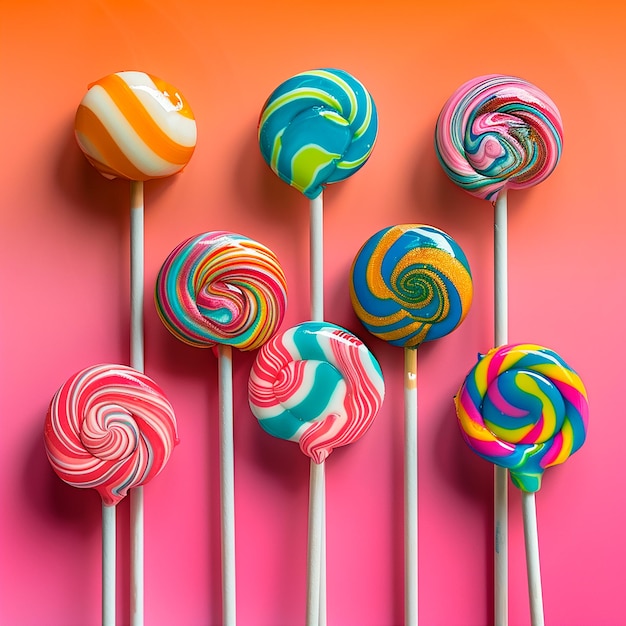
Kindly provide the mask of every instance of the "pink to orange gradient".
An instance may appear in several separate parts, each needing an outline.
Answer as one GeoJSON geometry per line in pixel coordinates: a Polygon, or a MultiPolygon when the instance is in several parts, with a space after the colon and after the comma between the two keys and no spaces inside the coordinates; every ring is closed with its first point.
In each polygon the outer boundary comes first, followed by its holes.
{"type": "MultiPolygon", "coordinates": [[[[129,188],[126,180],[106,180],[86,160],[74,139],[74,114],[90,83],[113,72],[140,69],[180,87],[197,120],[198,140],[192,159],[181,174],[145,183],[145,371],[165,392],[176,411],[180,442],[163,472],[145,488],[145,626],[218,626],[221,622],[217,361],[211,350],[197,350],[171,337],[158,318],[152,295],[158,270],[172,249],[192,235],[217,229],[243,234],[275,251],[286,274],[289,301],[282,330],[309,318],[308,201],[269,170],[257,148],[257,121],[266,98],[284,79],[308,68],[344,68],[366,85],[377,105],[380,131],[372,156],[360,172],[325,191],[325,316],[360,337],[381,363],[387,391],[381,411],[362,440],[334,452],[326,470],[328,624],[339,626],[394,626],[403,624],[402,353],[366,332],[350,306],[349,271],[355,255],[370,235],[392,224],[427,223],[448,232],[465,251],[474,277],[474,302],[463,324],[448,336],[419,348],[419,613],[423,626],[483,626],[493,622],[493,470],[464,444],[457,426],[453,398],[477,356],[493,347],[493,208],[451,184],[434,155],[434,128],[440,109],[457,86],[476,76],[497,72],[522,77],[544,90],[559,107],[564,127],[563,157],[551,176],[534,188],[509,192],[509,341],[536,343],[557,351],[582,377],[590,398],[588,441],[564,465],[548,469],[536,499],[546,623],[556,626],[616,626],[626,623],[624,580],[626,507],[621,469],[623,428],[620,363],[626,350],[625,215],[621,193],[626,127],[620,121],[626,90],[624,75],[626,9],[614,1],[497,3],[348,0],[340,4],[241,1],[227,3],[100,0],[27,3],[4,3],[0,31],[4,102],[0,248],[0,497],[0,623],[12,626],[90,626],[100,623],[100,500],[96,491],[71,488],[55,475],[46,457],[42,436],[46,411],[54,392],[74,372],[97,363],[129,362],[129,188]]],[[[305,623],[308,466],[297,446],[266,435],[248,408],[247,383],[255,353],[237,353],[234,370],[237,608],[240,626],[292,626],[305,623]]],[[[519,491],[509,488],[509,626],[530,624],[519,491]]],[[[118,625],[129,624],[128,499],[118,504],[118,625]]]]}

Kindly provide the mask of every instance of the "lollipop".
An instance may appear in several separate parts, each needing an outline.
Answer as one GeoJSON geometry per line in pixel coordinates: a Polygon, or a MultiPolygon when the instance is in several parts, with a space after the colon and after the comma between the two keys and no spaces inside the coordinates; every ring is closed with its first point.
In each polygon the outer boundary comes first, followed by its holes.
{"type": "Polygon", "coordinates": [[[309,321],[300,324],[275,337],[259,351],[251,372],[249,382],[249,399],[251,410],[264,430],[275,437],[298,442],[302,452],[310,458],[310,477],[307,564],[307,626],[317,626],[325,621],[325,572],[323,555],[325,551],[325,472],[325,460],[335,448],[354,442],[368,430],[382,403],[384,395],[384,383],[379,365],[363,343],[343,328],[323,321],[309,321]]]}
{"type": "Polygon", "coordinates": [[[542,91],[530,83],[517,77],[500,75],[488,75],[472,79],[457,89],[443,107],[436,124],[435,145],[438,158],[445,172],[452,181],[473,195],[493,201],[503,189],[521,189],[538,184],[550,175],[558,163],[562,151],[563,133],[561,116],[554,102],[542,91]]]}
{"type": "Polygon", "coordinates": [[[361,438],[369,428],[381,405],[384,395],[384,383],[379,365],[367,348],[359,339],[341,327],[325,322],[311,322],[300,324],[275,337],[259,351],[251,372],[249,383],[249,399],[251,410],[265,431],[278,438],[298,442],[303,453],[317,463],[322,463],[336,447],[347,445],[361,438]]]}
{"type": "Polygon", "coordinates": [[[117,177],[132,181],[143,181],[170,176],[182,170],[189,161],[194,151],[196,142],[196,124],[190,107],[180,92],[172,85],[154,76],[139,71],[126,71],[109,75],[91,84],[77,111],[75,121],[75,133],[78,144],[88,160],[105,178],[112,179],[117,177]]]}
{"type": "Polygon", "coordinates": [[[478,455],[495,464],[509,469],[513,483],[524,492],[535,492],[539,490],[543,473],[546,468],[562,463],[582,446],[585,440],[588,420],[588,406],[586,390],[579,376],[552,350],[532,344],[519,344],[494,348],[480,359],[467,376],[455,400],[458,420],[464,440],[478,455]]]}
{"type": "Polygon", "coordinates": [[[273,335],[281,324],[286,308],[286,280],[277,258],[268,248],[242,235],[223,231],[215,231],[192,237],[182,242],[170,253],[158,274],[155,295],[157,311],[166,328],[182,341],[196,347],[211,347],[221,343],[246,351],[257,349],[273,335]]]}
{"type": "MultiPolygon", "coordinates": [[[[107,179],[119,178],[130,181],[130,365],[141,372],[144,368],[143,319],[144,273],[144,181],[166,177],[180,172],[190,160],[196,144],[196,124],[189,105],[177,89],[163,80],[140,71],[126,71],[106,76],[91,84],[78,107],[75,118],[75,137],[87,160],[107,179]]],[[[143,489],[139,487],[131,492],[131,613],[133,626],[143,626],[143,515],[143,489]]]]}
{"type": "Polygon", "coordinates": [[[300,191],[311,200],[320,195],[324,185],[346,179],[362,167],[370,156],[376,139],[378,124],[376,108],[370,94],[358,80],[343,70],[335,69],[320,69],[300,73],[288,79],[272,92],[265,104],[259,121],[258,136],[262,157],[280,178],[300,191]]]}
{"type": "Polygon", "coordinates": [[[481,356],[464,381],[455,399],[458,422],[464,439],[471,449],[484,459],[509,470],[514,484],[522,490],[522,501],[531,619],[533,626],[542,625],[544,621],[539,556],[535,492],[539,490],[543,473],[546,468],[562,463],[582,446],[585,440],[588,420],[588,404],[586,390],[578,374],[568,366],[558,354],[544,347],[531,344],[498,346],[481,356]]]}
{"type": "Polygon", "coordinates": [[[97,489],[105,506],[114,506],[125,497],[130,488],[146,484],[162,471],[178,441],[175,416],[171,405],[160,388],[147,376],[129,367],[120,365],[97,365],[86,369],[69,378],[53,397],[46,419],[44,436],[47,455],[54,470],[64,481],[75,487],[97,489]]]}
{"type": "Polygon", "coordinates": [[[472,279],[468,262],[460,246],[446,233],[431,226],[416,224],[405,224],[385,228],[374,235],[362,246],[353,263],[350,278],[350,295],[355,312],[368,331],[391,344],[404,348],[405,505],[405,624],[415,626],[418,620],[418,530],[417,526],[418,492],[417,425],[418,417],[417,394],[417,348],[421,343],[443,337],[458,327],[465,317],[471,304],[473,293],[472,279]]]}
{"type": "Polygon", "coordinates": [[[446,233],[432,226],[416,224],[404,224],[383,229],[370,238],[361,248],[352,265],[350,284],[350,295],[355,312],[368,331],[393,345],[415,349],[420,343],[443,337],[452,331],[463,321],[470,307],[473,291],[470,269],[465,255],[458,244],[446,233]]]}
{"type": "Polygon", "coordinates": [[[62,480],[75,487],[96,489],[102,498],[103,524],[102,528],[103,558],[102,620],[104,625],[115,624],[115,506],[131,488],[146,484],[162,471],[178,441],[176,421],[172,407],[160,388],[148,377],[130,367],[104,364],[87,368],[70,377],[54,395],[45,420],[44,441],[48,458],[54,470],[62,480]]]}
{"type": "Polygon", "coordinates": [[[286,308],[286,282],[284,273],[274,253],[261,244],[242,235],[223,231],[215,231],[192,237],[182,242],[172,251],[163,264],[156,281],[155,300],[158,314],[166,328],[181,341],[196,347],[218,347],[219,386],[223,597],[223,623],[227,626],[234,626],[236,619],[236,606],[234,480],[232,360],[231,345],[243,351],[255,350],[269,340],[281,324],[286,308]]]}

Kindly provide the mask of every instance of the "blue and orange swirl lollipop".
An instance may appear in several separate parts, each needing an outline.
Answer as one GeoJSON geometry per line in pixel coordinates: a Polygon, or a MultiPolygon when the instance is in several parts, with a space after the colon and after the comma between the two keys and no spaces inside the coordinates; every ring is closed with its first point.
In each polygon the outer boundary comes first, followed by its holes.
{"type": "Polygon", "coordinates": [[[588,420],[588,402],[586,389],[579,375],[553,350],[533,344],[516,344],[494,348],[480,358],[465,379],[455,399],[458,421],[463,438],[471,449],[484,459],[509,470],[514,484],[524,492],[535,492],[539,490],[543,473],[546,468],[562,463],[585,443],[588,420]]]}
{"type": "Polygon", "coordinates": [[[320,196],[324,185],[344,180],[360,169],[370,157],[377,135],[378,125],[377,111],[373,99],[362,83],[345,71],[338,69],[317,69],[300,73],[286,80],[271,93],[263,107],[258,126],[258,137],[261,154],[268,165],[281,179],[297,189],[310,199],[320,196]]]}
{"type": "Polygon", "coordinates": [[[368,331],[391,344],[407,348],[415,348],[421,343],[442,337],[453,331],[464,319],[471,304],[473,293],[472,277],[466,256],[458,244],[446,233],[434,227],[420,224],[404,224],[385,228],[374,235],[362,246],[353,263],[350,280],[350,295],[355,312],[368,331]]]}
{"type": "Polygon", "coordinates": [[[417,464],[417,348],[421,343],[445,336],[459,326],[468,312],[473,297],[473,283],[467,258],[458,244],[446,233],[434,227],[421,224],[403,224],[383,229],[368,239],[355,257],[350,274],[350,295],[355,313],[369,332],[393,345],[403,347],[405,356],[404,387],[405,508],[405,623],[416,624],[418,615],[417,548],[418,539],[417,518],[418,469],[417,464]]]}

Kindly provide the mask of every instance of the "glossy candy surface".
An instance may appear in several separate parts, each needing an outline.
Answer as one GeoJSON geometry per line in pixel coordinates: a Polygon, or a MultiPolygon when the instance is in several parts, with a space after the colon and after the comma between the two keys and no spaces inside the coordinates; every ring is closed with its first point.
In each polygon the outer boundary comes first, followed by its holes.
{"type": "Polygon", "coordinates": [[[143,181],[170,176],[182,170],[189,161],[195,148],[197,135],[195,119],[187,102],[175,87],[156,77],[137,71],[127,71],[109,75],[91,84],[78,108],[75,119],[75,134],[78,144],[88,160],[104,177],[111,179],[118,177],[134,181],[143,181]]]}
{"type": "Polygon", "coordinates": [[[550,175],[560,160],[563,141],[563,127],[560,113],[552,100],[541,90],[523,79],[511,76],[493,74],[475,78],[461,85],[444,105],[437,120],[435,134],[435,148],[442,167],[451,180],[474,196],[494,201],[502,189],[521,189],[538,184],[550,175]]]}
{"type": "Polygon", "coordinates": [[[376,139],[378,127],[377,111],[372,97],[361,83],[347,72],[337,69],[320,69],[303,72],[291,77],[274,90],[265,103],[259,120],[258,137],[261,153],[265,161],[279,177],[311,199],[322,193],[324,185],[344,180],[362,167],[370,156],[376,139]]]}
{"type": "Polygon", "coordinates": [[[180,340],[197,347],[211,347],[217,344],[231,345],[241,350],[253,350],[264,344],[278,329],[283,319],[287,303],[285,275],[274,253],[263,245],[242,235],[224,231],[214,231],[192,237],[180,243],[166,259],[157,277],[155,295],[158,314],[165,326],[180,340]]]}
{"type": "Polygon", "coordinates": [[[415,348],[421,343],[439,338],[453,331],[464,319],[471,304],[473,293],[472,279],[468,262],[460,246],[446,233],[434,227],[420,224],[403,224],[383,229],[368,239],[355,257],[350,274],[350,295],[355,312],[368,331],[393,345],[415,348]]]}
{"type": "Polygon", "coordinates": [[[325,322],[304,322],[276,336],[259,351],[251,372],[249,382],[249,400],[251,409],[264,430],[275,437],[298,442],[303,453],[318,463],[322,463],[336,447],[349,444],[359,439],[369,428],[384,399],[384,383],[379,364],[364,344],[355,336],[341,327],[325,322]]]}
{"type": "Polygon", "coordinates": [[[107,507],[115,505],[125,496],[130,488],[146,484],[161,472],[178,441],[176,422],[173,409],[163,392],[149,377],[129,367],[118,365],[101,364],[87,368],[70,377],[53,396],[45,421],[44,434],[45,448],[52,467],[62,480],[75,487],[96,489],[107,507]]]}
{"type": "Polygon", "coordinates": [[[464,439],[473,451],[486,460],[510,470],[513,483],[523,491],[532,492],[539,490],[543,473],[546,468],[562,463],[582,446],[585,440],[588,422],[588,403],[586,390],[578,374],[567,365],[559,355],[545,347],[532,344],[516,344],[493,349],[479,359],[467,376],[455,399],[458,421],[464,439]]]}

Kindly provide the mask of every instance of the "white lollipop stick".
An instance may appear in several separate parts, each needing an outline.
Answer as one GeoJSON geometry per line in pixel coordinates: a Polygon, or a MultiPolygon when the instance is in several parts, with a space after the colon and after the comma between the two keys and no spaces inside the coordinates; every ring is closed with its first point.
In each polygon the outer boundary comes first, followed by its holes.
{"type": "Polygon", "coordinates": [[[311,321],[324,321],[323,269],[323,193],[321,193],[315,198],[310,201],[310,291],[311,321]]]}
{"type": "Polygon", "coordinates": [[[218,350],[219,388],[220,444],[221,517],[222,561],[222,596],[223,608],[222,623],[226,626],[233,626],[236,622],[236,588],[235,565],[235,532],[234,477],[233,393],[232,374],[232,350],[230,346],[219,344],[218,350]]]}
{"type": "Polygon", "coordinates": [[[532,626],[544,626],[544,616],[540,568],[537,521],[536,508],[535,493],[522,492],[522,507],[526,553],[528,586],[529,592],[531,619],[532,626]]]}
{"type": "Polygon", "coordinates": [[[103,504],[102,507],[102,626],[114,626],[116,619],[116,506],[107,506],[103,504]]]}
{"type": "MultiPolygon", "coordinates": [[[[324,462],[318,464],[311,460],[310,465],[309,525],[307,568],[308,572],[307,613],[307,626],[324,626],[326,622],[326,567],[325,514],[325,473],[324,462]]],[[[323,192],[310,201],[310,291],[311,321],[324,321],[323,272],[323,192]]]]}
{"type": "Polygon", "coordinates": [[[405,364],[404,389],[405,427],[405,457],[404,461],[405,479],[405,500],[404,505],[405,527],[405,626],[416,626],[418,622],[418,429],[417,425],[418,411],[417,382],[417,349],[404,348],[405,364]]]}
{"type": "MultiPolygon", "coordinates": [[[[507,593],[508,575],[507,571],[508,559],[508,470],[496,465],[494,486],[495,512],[495,537],[496,559],[495,564],[496,598],[496,625],[508,624],[508,600],[507,593]]],[[[502,189],[495,203],[495,336],[496,346],[505,345],[508,341],[508,335],[507,236],[507,191],[502,189]]],[[[539,555],[535,497],[534,493],[522,492],[522,502],[531,620],[532,626],[543,626],[544,620],[539,555]]]]}
{"type": "Polygon", "coordinates": [[[321,600],[321,570],[323,543],[323,526],[324,520],[323,516],[325,468],[324,462],[318,464],[311,460],[310,469],[310,486],[308,528],[308,552],[307,556],[308,568],[307,613],[306,626],[317,626],[320,622],[322,613],[321,600]]]}
{"type": "MultiPolygon", "coordinates": [[[[130,310],[130,366],[140,372],[144,372],[144,341],[143,318],[144,280],[144,189],[142,181],[130,181],[130,310]]],[[[131,626],[142,626],[144,622],[144,499],[143,486],[130,489],[130,523],[131,611],[131,626]]]]}
{"type": "MultiPolygon", "coordinates": [[[[508,622],[508,469],[494,465],[494,605],[496,626],[506,626],[508,622]]],[[[503,189],[498,195],[495,204],[494,227],[494,301],[495,343],[497,347],[508,343],[508,263],[507,240],[507,190],[503,189]]]]}

